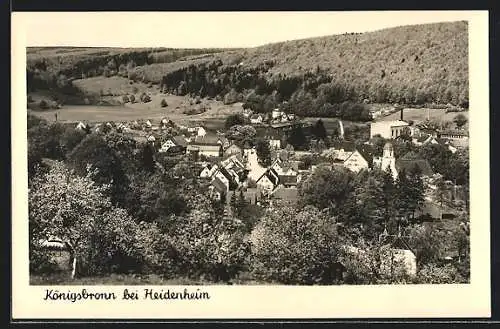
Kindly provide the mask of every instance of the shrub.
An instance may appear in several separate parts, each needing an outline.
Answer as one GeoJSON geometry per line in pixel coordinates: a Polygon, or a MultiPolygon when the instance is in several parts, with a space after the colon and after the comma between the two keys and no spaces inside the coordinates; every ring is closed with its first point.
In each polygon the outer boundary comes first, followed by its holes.
{"type": "Polygon", "coordinates": [[[161,103],[161,107],[167,107],[168,105],[165,99],[162,99],[161,103]]]}
{"type": "Polygon", "coordinates": [[[151,101],[151,97],[148,95],[144,93],[141,96],[141,100],[143,103],[147,103],[151,101]]]}
{"type": "Polygon", "coordinates": [[[131,95],[130,94],[129,99],[131,103],[135,103],[136,99],[135,100],[135,95],[131,95]]]}
{"type": "Polygon", "coordinates": [[[127,103],[130,102],[129,97],[127,95],[123,95],[122,99],[123,103],[127,103]]]}
{"type": "Polygon", "coordinates": [[[39,104],[40,108],[43,109],[49,109],[49,103],[48,105],[47,101],[43,100],[41,100],[39,104]]]}

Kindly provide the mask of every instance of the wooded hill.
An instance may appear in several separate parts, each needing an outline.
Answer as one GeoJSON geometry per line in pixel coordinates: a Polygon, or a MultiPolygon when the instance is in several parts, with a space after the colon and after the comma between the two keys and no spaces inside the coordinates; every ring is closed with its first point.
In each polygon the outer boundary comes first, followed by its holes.
{"type": "Polygon", "coordinates": [[[365,103],[396,103],[414,106],[422,105],[433,106],[445,104],[468,108],[468,31],[467,22],[459,22],[427,24],[390,28],[374,32],[345,34],[276,43],[253,48],[213,53],[205,51],[203,55],[164,63],[153,63],[147,59],[151,50],[139,51],[135,57],[128,55],[116,55],[111,63],[91,61],[60,72],[67,76],[78,78],[83,68],[95,74],[113,75],[120,74],[134,80],[160,83],[164,91],[182,95],[187,94],[221,98],[228,104],[239,101],[246,102],[245,106],[259,112],[266,112],[278,107],[303,116],[339,117],[344,119],[365,121],[371,119],[365,103]],[[91,65],[98,66],[97,72],[91,65]]]}

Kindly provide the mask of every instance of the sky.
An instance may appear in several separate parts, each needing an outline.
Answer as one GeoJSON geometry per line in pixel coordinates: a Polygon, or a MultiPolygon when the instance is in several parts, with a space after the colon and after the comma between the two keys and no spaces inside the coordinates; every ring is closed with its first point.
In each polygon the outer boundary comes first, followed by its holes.
{"type": "Polygon", "coordinates": [[[208,47],[229,48],[252,47],[274,42],[337,34],[348,32],[366,32],[397,26],[461,20],[466,20],[474,13],[469,11],[379,11],[377,12],[99,12],[87,13],[83,12],[59,13],[13,13],[13,20],[17,18],[23,21],[24,36],[29,46],[81,46],[203,48],[208,47]]]}

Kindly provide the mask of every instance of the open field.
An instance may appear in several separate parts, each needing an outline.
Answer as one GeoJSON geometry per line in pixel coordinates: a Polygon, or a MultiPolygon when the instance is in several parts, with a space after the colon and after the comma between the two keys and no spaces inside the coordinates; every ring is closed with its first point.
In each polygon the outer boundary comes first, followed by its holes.
{"type": "Polygon", "coordinates": [[[207,111],[201,114],[187,115],[183,113],[184,109],[197,106],[186,104],[186,97],[158,94],[151,94],[152,101],[147,103],[139,103],[116,106],[76,105],[67,105],[58,110],[33,111],[29,112],[50,121],[55,119],[55,113],[58,113],[58,120],[64,122],[77,122],[82,121],[93,122],[116,121],[130,121],[142,119],[147,119],[157,121],[166,118],[178,123],[188,122],[192,121],[205,122],[209,125],[211,121],[214,121],[214,127],[222,128],[225,119],[228,115],[242,111],[241,103],[229,105],[225,105],[221,102],[213,101],[206,101],[205,104],[207,111]],[[162,108],[160,104],[162,98],[168,102],[168,107],[162,108]]]}
{"type": "MultiPolygon", "coordinates": [[[[426,120],[428,112],[430,120],[445,121],[453,121],[453,119],[457,114],[461,113],[468,118],[469,116],[469,111],[459,112],[452,112],[446,113],[446,109],[437,109],[415,108],[405,108],[403,111],[405,121],[406,120],[411,120],[417,123],[426,120]]],[[[383,121],[400,120],[400,112],[396,112],[384,117],[380,117],[378,121],[383,121]]]]}

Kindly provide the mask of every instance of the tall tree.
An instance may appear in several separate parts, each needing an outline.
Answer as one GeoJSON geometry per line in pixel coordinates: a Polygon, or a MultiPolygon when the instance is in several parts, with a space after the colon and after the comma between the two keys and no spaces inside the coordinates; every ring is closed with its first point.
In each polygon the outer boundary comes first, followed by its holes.
{"type": "Polygon", "coordinates": [[[261,139],[259,139],[256,143],[256,152],[259,160],[262,165],[262,166],[267,167],[271,165],[271,151],[269,142],[265,140],[261,139]]]}
{"type": "Polygon", "coordinates": [[[320,140],[324,140],[326,138],[327,134],[323,121],[320,119],[318,120],[317,120],[312,129],[313,135],[320,140]]]}
{"type": "Polygon", "coordinates": [[[300,184],[299,189],[300,203],[303,205],[312,205],[320,209],[329,208],[333,210],[338,210],[342,209],[343,204],[348,198],[353,189],[353,174],[348,170],[344,168],[336,168],[332,170],[320,167],[310,176],[300,184]]]}
{"type": "Polygon", "coordinates": [[[288,143],[292,145],[295,149],[302,149],[306,146],[307,141],[306,137],[301,126],[296,126],[294,127],[293,127],[288,138],[288,143]]]}

